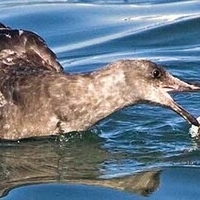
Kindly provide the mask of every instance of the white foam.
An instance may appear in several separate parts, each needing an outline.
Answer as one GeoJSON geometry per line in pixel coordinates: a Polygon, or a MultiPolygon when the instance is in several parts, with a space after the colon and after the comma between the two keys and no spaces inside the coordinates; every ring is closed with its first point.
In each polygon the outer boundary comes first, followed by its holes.
{"type": "MultiPolygon", "coordinates": [[[[200,127],[198,127],[194,125],[192,125],[189,130],[189,134],[190,134],[192,138],[199,138],[200,136],[200,127]]],[[[200,116],[197,118],[198,122],[200,122],[200,116]]]]}

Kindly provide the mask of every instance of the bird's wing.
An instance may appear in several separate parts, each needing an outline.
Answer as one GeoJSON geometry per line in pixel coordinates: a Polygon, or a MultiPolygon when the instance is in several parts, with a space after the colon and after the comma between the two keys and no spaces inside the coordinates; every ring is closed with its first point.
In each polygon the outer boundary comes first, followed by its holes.
{"type": "Polygon", "coordinates": [[[63,68],[62,67],[57,60],[56,56],[51,49],[47,46],[45,42],[41,37],[34,33],[30,31],[13,29],[4,25],[4,24],[0,23],[0,68],[4,67],[9,68],[9,66],[16,67],[16,71],[18,67],[28,66],[33,68],[34,69],[38,68],[57,72],[63,72],[63,68]]]}

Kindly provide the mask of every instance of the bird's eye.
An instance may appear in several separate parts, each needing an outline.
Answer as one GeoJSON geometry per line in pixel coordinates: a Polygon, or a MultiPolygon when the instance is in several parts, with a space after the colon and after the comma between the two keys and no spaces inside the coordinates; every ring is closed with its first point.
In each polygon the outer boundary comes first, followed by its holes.
{"type": "Polygon", "coordinates": [[[154,78],[159,78],[162,74],[160,70],[158,69],[154,69],[152,72],[153,79],[154,78]]]}

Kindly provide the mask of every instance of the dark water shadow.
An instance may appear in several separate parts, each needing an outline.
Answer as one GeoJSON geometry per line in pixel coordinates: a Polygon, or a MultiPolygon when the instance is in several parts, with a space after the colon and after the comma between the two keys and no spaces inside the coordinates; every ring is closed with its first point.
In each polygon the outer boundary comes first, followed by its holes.
{"type": "Polygon", "coordinates": [[[42,140],[34,139],[17,142],[1,142],[0,147],[0,196],[4,196],[8,194],[11,189],[31,184],[50,183],[71,183],[107,187],[132,193],[137,193],[143,195],[147,195],[154,191],[158,187],[160,171],[156,170],[143,172],[126,176],[106,179],[100,178],[103,174],[102,165],[108,160],[116,156],[101,147],[102,141],[99,137],[90,132],[84,135],[78,133],[74,133],[68,138],[62,136],[59,138],[43,138],[42,140]]]}

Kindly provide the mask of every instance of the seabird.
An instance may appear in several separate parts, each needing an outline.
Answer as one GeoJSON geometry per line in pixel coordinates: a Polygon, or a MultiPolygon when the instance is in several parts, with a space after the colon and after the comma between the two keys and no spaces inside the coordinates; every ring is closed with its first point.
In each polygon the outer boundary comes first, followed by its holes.
{"type": "Polygon", "coordinates": [[[99,70],[84,74],[75,74],[65,73],[52,50],[50,50],[43,39],[31,31],[12,29],[0,23],[0,131],[0,139],[17,140],[24,138],[51,135],[56,135],[73,131],[82,131],[86,130],[115,111],[127,106],[140,103],[151,103],[160,105],[171,109],[180,115],[192,125],[199,126],[197,119],[185,110],[172,99],[168,92],[196,91],[200,90],[200,86],[187,83],[173,76],[162,67],[148,60],[120,60],[103,67],[99,70]]]}

